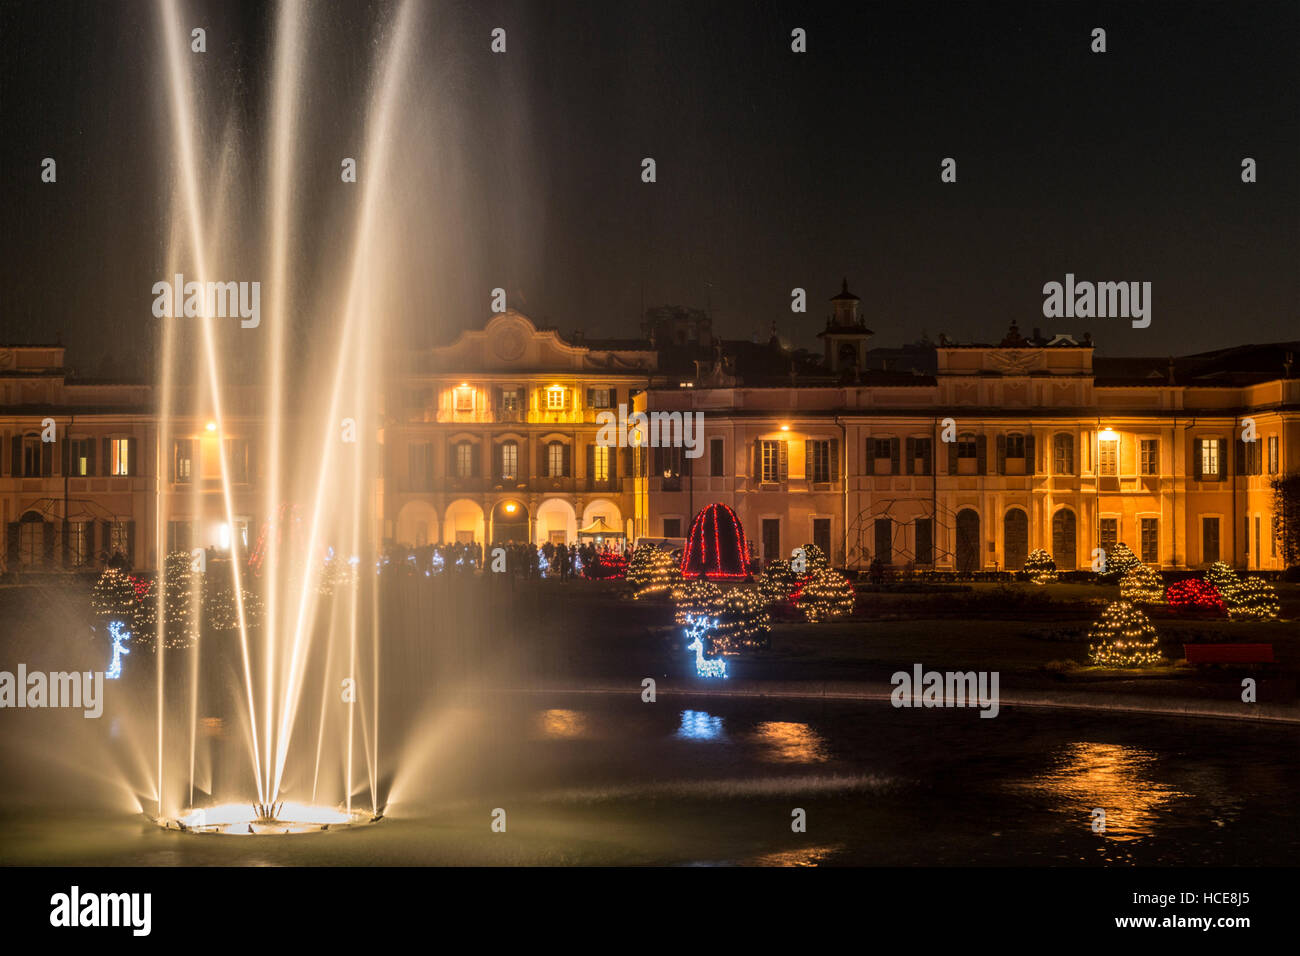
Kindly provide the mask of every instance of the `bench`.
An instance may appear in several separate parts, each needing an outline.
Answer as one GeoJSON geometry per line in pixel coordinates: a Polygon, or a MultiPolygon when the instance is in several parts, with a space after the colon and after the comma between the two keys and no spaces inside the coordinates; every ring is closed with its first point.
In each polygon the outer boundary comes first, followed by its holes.
{"type": "Polygon", "coordinates": [[[1274,663],[1273,644],[1225,643],[1216,644],[1184,644],[1186,662],[1193,664],[1243,664],[1274,663]]]}

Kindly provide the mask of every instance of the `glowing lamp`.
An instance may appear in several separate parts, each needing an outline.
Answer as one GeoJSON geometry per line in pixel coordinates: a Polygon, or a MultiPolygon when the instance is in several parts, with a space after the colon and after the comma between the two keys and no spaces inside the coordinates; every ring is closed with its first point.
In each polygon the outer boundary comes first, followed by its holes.
{"type": "Polygon", "coordinates": [[[516,511],[516,506],[513,502],[505,504],[505,512],[512,514],[516,511]]]}
{"type": "Polygon", "coordinates": [[[207,431],[212,432],[216,431],[216,423],[210,420],[205,427],[207,431]]]}
{"type": "Polygon", "coordinates": [[[1118,438],[1118,433],[1109,427],[1105,427],[1098,435],[1099,439],[1103,441],[1112,441],[1118,438]]]}

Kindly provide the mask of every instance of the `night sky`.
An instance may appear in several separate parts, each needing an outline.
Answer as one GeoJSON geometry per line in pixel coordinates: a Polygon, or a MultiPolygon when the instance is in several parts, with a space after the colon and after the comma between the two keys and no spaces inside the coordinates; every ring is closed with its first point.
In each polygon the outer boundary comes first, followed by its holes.
{"type": "MultiPolygon", "coordinates": [[[[402,98],[401,174],[385,186],[401,214],[385,222],[397,282],[388,299],[400,344],[427,345],[484,322],[493,286],[539,323],[598,336],[634,336],[642,309],[662,303],[712,309],[716,329],[729,338],[767,337],[772,322],[795,344],[810,346],[845,275],[880,346],[946,333],[962,341],[998,341],[1013,317],[1024,331],[1093,333],[1103,355],[1165,355],[1294,338],[1300,286],[1300,5],[1293,3],[808,4],[533,0],[420,5],[418,61],[402,98]],[[1041,286],[1068,273],[1095,281],[1151,281],[1152,326],[1135,330],[1123,319],[1043,320],[1041,286]],[[809,314],[791,315],[790,289],[808,289],[809,314]],[[942,158],[958,160],[958,183],[940,183],[942,158]],[[1106,28],[1108,53],[1090,53],[1092,28],[1106,28]],[[807,29],[808,53],[790,52],[792,28],[807,29]],[[507,29],[507,54],[491,53],[489,32],[507,29]],[[1258,161],[1258,183],[1241,183],[1241,159],[1258,161]],[[644,156],[657,160],[658,183],[640,182],[644,156]]],[[[165,64],[154,3],[3,2],[0,6],[0,343],[45,342],[61,331],[72,363],[85,375],[131,368],[140,341],[156,335],[150,286],[162,276],[174,196],[165,64]],[[58,184],[39,182],[43,157],[58,160],[58,184]]],[[[395,4],[310,4],[311,51],[300,93],[303,124],[295,170],[301,283],[347,234],[357,187],[339,184],[339,157],[359,155],[370,80],[395,4]]],[[[208,52],[195,60],[199,113],[213,137],[238,144],[231,234],[247,238],[231,278],[264,278],[264,147],[274,6],[190,3],[180,20],[208,29],[208,52]]],[[[288,320],[310,331],[310,309],[295,309],[288,320]]]]}

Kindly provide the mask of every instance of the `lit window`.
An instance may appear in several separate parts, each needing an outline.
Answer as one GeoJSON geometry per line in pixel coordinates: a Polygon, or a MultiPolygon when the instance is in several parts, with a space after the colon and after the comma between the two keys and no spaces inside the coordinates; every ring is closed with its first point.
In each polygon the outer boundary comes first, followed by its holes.
{"type": "Polygon", "coordinates": [[[110,439],[110,476],[126,476],[130,474],[129,449],[129,439],[123,438],[110,439]]]}
{"type": "Polygon", "coordinates": [[[455,412],[472,412],[474,409],[474,390],[467,386],[461,386],[455,389],[455,412]]]}
{"type": "Polygon", "coordinates": [[[565,407],[566,390],[560,386],[553,386],[548,388],[546,393],[547,405],[547,410],[563,410],[565,407]]]}
{"type": "Polygon", "coordinates": [[[516,442],[508,441],[501,446],[501,477],[506,480],[516,480],[518,475],[518,447],[516,442]]]}
{"type": "Polygon", "coordinates": [[[92,452],[92,439],[84,438],[82,439],[75,439],[70,442],[70,475],[75,476],[89,476],[91,472],[92,452]]]}
{"type": "Polygon", "coordinates": [[[592,478],[597,481],[606,481],[609,477],[609,457],[611,449],[607,446],[594,446],[593,468],[594,472],[592,478]]]}
{"type": "Polygon", "coordinates": [[[1118,439],[1107,439],[1099,441],[1098,474],[1104,476],[1118,476],[1118,439]]]}
{"type": "Polygon", "coordinates": [[[598,409],[611,408],[611,390],[607,388],[590,389],[591,403],[591,407],[598,409]]]}
{"type": "Polygon", "coordinates": [[[1209,477],[1217,477],[1220,473],[1219,448],[1219,441],[1215,438],[1204,438],[1200,440],[1201,454],[1201,475],[1209,477]]]}
{"type": "Polygon", "coordinates": [[[1072,435],[1065,433],[1059,433],[1053,436],[1053,470],[1056,475],[1069,475],[1074,473],[1074,441],[1072,435]]]}
{"type": "Polygon", "coordinates": [[[781,467],[784,448],[784,442],[772,440],[760,441],[760,481],[767,483],[778,482],[782,480],[782,471],[781,467]]]}
{"type": "Polygon", "coordinates": [[[456,475],[460,478],[468,478],[473,476],[473,446],[467,442],[461,442],[456,445],[456,475]]]}
{"type": "Polygon", "coordinates": [[[187,483],[193,480],[193,472],[194,442],[189,439],[176,440],[174,447],[174,465],[173,469],[174,481],[178,483],[187,483]]]}
{"type": "Polygon", "coordinates": [[[547,477],[557,478],[564,476],[564,445],[559,442],[550,442],[547,447],[547,477]]]}

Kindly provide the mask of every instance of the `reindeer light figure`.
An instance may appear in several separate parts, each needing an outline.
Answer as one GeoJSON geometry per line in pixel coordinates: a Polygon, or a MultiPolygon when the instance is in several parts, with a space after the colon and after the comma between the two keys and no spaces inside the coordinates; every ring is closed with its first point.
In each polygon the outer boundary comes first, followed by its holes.
{"type": "Polygon", "coordinates": [[[123,642],[130,639],[131,635],[129,631],[123,631],[124,623],[114,620],[109,622],[109,630],[112,643],[112,656],[109,669],[104,676],[108,679],[116,679],[120,677],[122,668],[122,655],[130,655],[130,650],[124,646],[123,642]]]}
{"type": "Polygon", "coordinates": [[[705,659],[704,654],[703,636],[718,624],[716,619],[710,619],[703,615],[688,615],[686,619],[687,635],[692,640],[686,646],[687,650],[694,651],[697,675],[704,678],[726,678],[727,661],[720,659],[705,659]]]}

